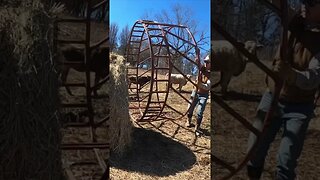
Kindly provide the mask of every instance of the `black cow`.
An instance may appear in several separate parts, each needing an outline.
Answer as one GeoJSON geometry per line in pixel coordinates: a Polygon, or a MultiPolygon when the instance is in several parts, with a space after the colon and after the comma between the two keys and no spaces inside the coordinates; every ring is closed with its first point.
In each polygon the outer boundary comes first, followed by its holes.
{"type": "MultiPolygon", "coordinates": [[[[99,47],[99,48],[92,50],[90,56],[91,54],[91,60],[89,63],[89,68],[90,72],[95,72],[95,76],[94,85],[98,84],[99,80],[105,78],[109,73],[109,64],[108,60],[109,54],[109,48],[99,47]]],[[[85,56],[84,48],[81,48],[70,45],[62,47],[61,46],[60,52],[64,60],[70,62],[84,62],[85,56]]],[[[85,66],[84,64],[80,65],[76,64],[75,65],[67,66],[62,66],[61,79],[64,84],[66,82],[69,70],[72,68],[79,72],[85,72],[86,70],[85,66]]],[[[96,97],[97,95],[97,91],[101,86],[93,89],[93,92],[96,97]]],[[[66,90],[71,96],[72,94],[68,86],[66,86],[66,90]]]]}
{"type": "Polygon", "coordinates": [[[132,82],[133,84],[137,84],[139,85],[138,87],[139,89],[144,85],[151,80],[151,76],[143,76],[138,78],[138,79],[137,81],[137,77],[133,76],[130,76],[129,79],[129,87],[131,87],[132,82]]]}

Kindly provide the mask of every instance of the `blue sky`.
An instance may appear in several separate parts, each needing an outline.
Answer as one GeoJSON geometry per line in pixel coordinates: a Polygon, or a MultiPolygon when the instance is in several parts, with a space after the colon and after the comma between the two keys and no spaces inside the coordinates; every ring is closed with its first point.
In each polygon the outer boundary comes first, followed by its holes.
{"type": "Polygon", "coordinates": [[[112,23],[116,22],[119,26],[120,31],[124,26],[128,24],[130,29],[136,21],[140,19],[147,13],[152,17],[155,14],[159,13],[163,10],[170,12],[172,6],[176,4],[180,4],[181,6],[188,7],[193,11],[194,19],[199,23],[198,26],[200,30],[205,30],[208,38],[208,45],[203,47],[204,49],[209,50],[210,44],[209,46],[210,40],[210,0],[110,0],[110,22],[112,23]]]}

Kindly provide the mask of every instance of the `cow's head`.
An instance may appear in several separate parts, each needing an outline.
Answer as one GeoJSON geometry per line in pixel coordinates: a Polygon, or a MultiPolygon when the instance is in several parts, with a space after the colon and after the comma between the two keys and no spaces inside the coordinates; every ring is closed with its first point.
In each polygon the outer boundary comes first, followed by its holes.
{"type": "Polygon", "coordinates": [[[247,41],[244,43],[244,47],[252,54],[256,56],[257,54],[257,50],[263,48],[263,45],[256,43],[258,42],[252,41],[247,41]]]}
{"type": "Polygon", "coordinates": [[[109,48],[104,47],[100,47],[92,51],[92,61],[93,61],[91,65],[93,69],[94,69],[96,73],[100,73],[99,74],[102,78],[106,77],[109,73],[109,48]]]}
{"type": "Polygon", "coordinates": [[[149,76],[146,76],[140,77],[138,81],[140,81],[138,83],[142,86],[147,83],[151,81],[151,76],[147,75],[149,76]]]}
{"type": "MultiPolygon", "coordinates": [[[[244,43],[242,43],[243,47],[248,50],[248,52],[254,55],[255,56],[257,56],[257,50],[258,50],[264,47],[263,45],[256,42],[256,41],[249,40],[244,43]]],[[[246,61],[248,61],[248,58],[247,57],[243,55],[243,59],[246,61]]]]}
{"type": "Polygon", "coordinates": [[[146,76],[146,78],[149,82],[151,80],[151,76],[147,75],[149,76],[146,76]]]}

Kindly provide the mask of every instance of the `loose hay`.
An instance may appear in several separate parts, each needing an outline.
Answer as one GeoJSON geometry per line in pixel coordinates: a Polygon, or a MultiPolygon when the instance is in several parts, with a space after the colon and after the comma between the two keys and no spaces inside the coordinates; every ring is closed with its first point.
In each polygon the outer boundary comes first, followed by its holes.
{"type": "Polygon", "coordinates": [[[109,129],[111,148],[114,152],[120,153],[124,150],[126,146],[130,144],[131,141],[132,125],[129,114],[128,93],[127,83],[126,78],[126,68],[123,56],[111,54],[113,60],[110,66],[110,79],[108,83],[108,93],[110,96],[110,127],[109,129]],[[118,58],[114,58],[115,55],[118,58]]]}
{"type": "Polygon", "coordinates": [[[22,5],[17,8],[8,7],[0,9],[0,101],[0,179],[37,179],[41,180],[45,179],[58,180],[64,179],[62,171],[61,162],[60,142],[61,142],[59,118],[57,115],[58,104],[57,81],[57,75],[54,69],[51,53],[51,44],[49,35],[50,29],[50,18],[44,9],[38,1],[24,1],[22,5]]]}

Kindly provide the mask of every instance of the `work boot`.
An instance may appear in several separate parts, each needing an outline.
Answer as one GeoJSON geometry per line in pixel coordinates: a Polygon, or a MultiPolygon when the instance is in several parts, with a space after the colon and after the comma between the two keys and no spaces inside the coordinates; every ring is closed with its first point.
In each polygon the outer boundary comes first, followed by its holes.
{"type": "Polygon", "coordinates": [[[191,127],[192,126],[191,121],[193,119],[188,117],[186,122],[185,125],[187,127],[191,127]]]}
{"type": "Polygon", "coordinates": [[[194,129],[196,136],[199,136],[203,134],[203,133],[200,128],[200,124],[197,123],[195,126],[195,129],[194,129]]]}

